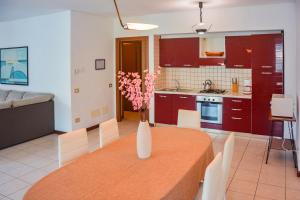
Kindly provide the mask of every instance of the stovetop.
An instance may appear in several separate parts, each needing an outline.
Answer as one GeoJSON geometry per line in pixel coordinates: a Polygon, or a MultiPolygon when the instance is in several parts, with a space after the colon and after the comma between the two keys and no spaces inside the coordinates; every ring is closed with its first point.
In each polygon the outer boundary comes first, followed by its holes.
{"type": "Polygon", "coordinates": [[[210,89],[206,90],[202,90],[198,92],[200,93],[204,93],[219,94],[223,94],[227,91],[219,89],[218,89],[210,89]]]}

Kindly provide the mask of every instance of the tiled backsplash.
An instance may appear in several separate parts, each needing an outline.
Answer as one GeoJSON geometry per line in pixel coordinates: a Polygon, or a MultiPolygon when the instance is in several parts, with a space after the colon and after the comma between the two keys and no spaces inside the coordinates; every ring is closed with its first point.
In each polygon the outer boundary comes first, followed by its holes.
{"type": "Polygon", "coordinates": [[[225,66],[205,66],[207,67],[193,68],[161,68],[161,74],[157,81],[156,88],[173,88],[177,85],[174,80],[179,80],[181,88],[203,89],[203,84],[205,80],[209,79],[214,83],[213,87],[218,89],[222,89],[231,90],[231,78],[238,78],[238,83],[241,88],[245,79],[251,79],[251,69],[233,69],[225,68],[225,66]]]}

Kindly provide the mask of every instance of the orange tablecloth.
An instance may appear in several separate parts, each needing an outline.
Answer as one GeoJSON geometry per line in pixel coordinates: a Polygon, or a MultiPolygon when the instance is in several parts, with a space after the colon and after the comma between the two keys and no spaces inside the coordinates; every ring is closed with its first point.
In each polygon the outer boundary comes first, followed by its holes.
{"type": "Polygon", "coordinates": [[[160,199],[169,200],[192,200],[196,194],[198,189],[200,180],[204,177],[205,170],[207,166],[213,159],[213,153],[212,142],[209,136],[205,133],[190,129],[183,129],[172,127],[163,127],[161,128],[152,128],[152,157],[146,160],[141,160],[137,158],[136,151],[136,134],[131,134],[118,140],[104,148],[82,157],[74,162],[59,169],[45,177],[35,184],[27,193],[24,198],[26,200],[156,200],[160,199]]]}

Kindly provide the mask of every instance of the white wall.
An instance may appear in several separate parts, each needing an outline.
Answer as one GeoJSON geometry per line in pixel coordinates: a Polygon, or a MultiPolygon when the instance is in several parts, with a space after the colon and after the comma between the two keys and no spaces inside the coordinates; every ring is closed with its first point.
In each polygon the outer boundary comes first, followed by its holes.
{"type": "MultiPolygon", "coordinates": [[[[225,8],[207,9],[204,10],[204,21],[209,24],[209,23],[213,24],[211,31],[223,31],[272,30],[284,29],[285,33],[285,90],[287,94],[291,94],[295,96],[296,88],[295,86],[296,80],[295,74],[296,70],[296,42],[296,25],[295,8],[293,3],[287,3],[283,4],[279,4],[244,7],[225,8]]],[[[134,22],[151,23],[159,25],[161,28],[145,32],[141,31],[126,31],[122,30],[117,20],[115,20],[114,27],[115,37],[119,37],[143,35],[147,35],[150,37],[149,54],[149,67],[153,70],[153,35],[156,34],[191,33],[192,29],[191,27],[199,21],[199,11],[194,11],[166,13],[128,18],[124,18],[124,22],[134,22]]],[[[150,120],[152,123],[154,120],[154,113],[152,105],[150,120]]]]}
{"type": "MultiPolygon", "coordinates": [[[[296,14],[297,34],[297,69],[297,73],[295,73],[295,75],[297,78],[297,89],[298,107],[300,104],[300,82],[299,78],[300,72],[300,36],[300,0],[297,0],[296,3],[296,14]]],[[[298,166],[300,166],[300,149],[299,151],[300,143],[300,137],[299,133],[300,129],[300,118],[299,107],[298,109],[298,127],[297,131],[298,147],[298,166]]]]}
{"type": "Polygon", "coordinates": [[[114,39],[113,38],[113,19],[80,12],[75,12],[71,11],[71,46],[72,84],[72,89],[79,88],[80,92],[78,93],[72,93],[72,128],[75,129],[93,126],[104,120],[106,120],[114,116],[114,87],[109,88],[109,84],[112,83],[115,85],[114,79],[113,50],[114,39]],[[95,60],[100,58],[106,59],[106,70],[95,70],[95,60]],[[81,119],[79,123],[75,123],[75,118],[79,117],[81,119]]]}
{"type": "Polygon", "coordinates": [[[20,86],[0,85],[0,89],[12,89],[28,91],[45,92],[53,93],[55,96],[55,129],[61,131],[67,131],[71,129],[71,106],[70,108],[71,98],[70,87],[71,87],[70,64],[70,11],[64,12],[13,21],[0,23],[0,48],[9,47],[28,46],[29,50],[29,86],[20,86]]]}

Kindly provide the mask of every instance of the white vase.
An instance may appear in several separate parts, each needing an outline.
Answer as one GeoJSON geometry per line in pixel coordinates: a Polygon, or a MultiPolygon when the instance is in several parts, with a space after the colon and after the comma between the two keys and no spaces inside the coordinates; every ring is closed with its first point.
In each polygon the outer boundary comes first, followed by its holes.
{"type": "Polygon", "coordinates": [[[148,121],[140,121],[138,128],[137,135],[137,152],[138,158],[142,159],[146,159],[150,157],[151,156],[152,146],[152,141],[151,130],[148,121]]]}

